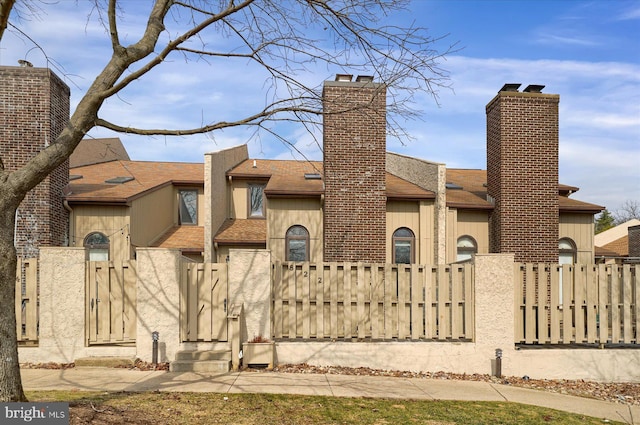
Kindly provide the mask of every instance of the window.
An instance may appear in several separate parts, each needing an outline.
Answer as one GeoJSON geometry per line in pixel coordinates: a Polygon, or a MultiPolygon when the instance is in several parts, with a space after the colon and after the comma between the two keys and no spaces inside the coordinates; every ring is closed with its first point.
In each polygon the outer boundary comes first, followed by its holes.
{"type": "Polygon", "coordinates": [[[563,271],[562,264],[574,264],[576,260],[577,249],[575,243],[571,239],[567,238],[563,238],[559,240],[559,262],[558,260],[560,266],[559,271],[559,304],[563,305],[563,271]]]}
{"type": "Polygon", "coordinates": [[[567,238],[562,238],[559,242],[559,264],[571,264],[575,263],[576,259],[577,249],[575,243],[571,239],[567,238]]]}
{"type": "Polygon", "coordinates": [[[197,212],[197,208],[198,190],[179,190],[179,218],[180,224],[191,224],[195,225],[198,223],[197,212]]]}
{"type": "Polygon", "coordinates": [[[472,261],[474,257],[477,252],[477,245],[475,239],[470,236],[466,235],[458,238],[457,245],[457,253],[456,262],[472,261]]]}
{"type": "Polygon", "coordinates": [[[89,261],[109,261],[109,240],[107,236],[102,233],[98,232],[93,232],[86,236],[84,243],[84,247],[88,249],[89,257],[89,261]]]}
{"type": "Polygon", "coordinates": [[[393,257],[392,262],[396,264],[409,264],[414,262],[414,248],[415,238],[414,233],[409,229],[404,227],[396,230],[393,234],[393,257]]]}
{"type": "Polygon", "coordinates": [[[286,235],[286,261],[309,261],[309,233],[305,227],[298,225],[294,225],[287,230],[286,235]]]}
{"type": "Polygon", "coordinates": [[[265,185],[259,184],[249,184],[248,187],[249,200],[248,201],[249,209],[248,214],[250,218],[260,218],[265,217],[264,204],[264,189],[265,185]]]}

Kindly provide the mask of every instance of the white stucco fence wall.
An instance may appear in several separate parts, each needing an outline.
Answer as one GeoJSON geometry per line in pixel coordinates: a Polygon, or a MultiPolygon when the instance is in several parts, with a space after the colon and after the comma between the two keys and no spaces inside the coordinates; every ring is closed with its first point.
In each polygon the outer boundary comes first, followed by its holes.
{"type": "Polygon", "coordinates": [[[39,337],[38,346],[29,346],[19,347],[19,359],[21,363],[70,363],[79,358],[95,356],[135,357],[135,347],[109,346],[98,346],[88,347],[85,343],[86,301],[85,268],[86,260],[84,248],[41,247],[40,251],[39,266],[40,297],[39,314],[39,337]]]}
{"type": "MultiPolygon", "coordinates": [[[[423,342],[399,341],[370,343],[337,341],[317,342],[276,342],[276,364],[301,363],[396,370],[490,374],[497,348],[503,351],[502,372],[504,376],[525,376],[542,379],[580,379],[614,382],[640,382],[640,349],[516,349],[514,342],[515,309],[514,304],[513,255],[485,254],[476,256],[475,273],[475,342],[423,342]]],[[[177,351],[185,347],[180,342],[180,293],[179,278],[181,257],[179,251],[153,248],[138,249],[137,316],[137,346],[87,346],[85,342],[85,251],[81,248],[42,248],[40,259],[40,330],[38,347],[19,347],[20,362],[43,363],[47,362],[70,363],[79,358],[101,356],[136,357],[151,362],[152,352],[151,331],[160,332],[159,362],[173,361],[177,351]]],[[[229,266],[229,305],[244,306],[243,342],[257,335],[270,336],[271,310],[271,258],[268,250],[231,251],[229,266]]]]}

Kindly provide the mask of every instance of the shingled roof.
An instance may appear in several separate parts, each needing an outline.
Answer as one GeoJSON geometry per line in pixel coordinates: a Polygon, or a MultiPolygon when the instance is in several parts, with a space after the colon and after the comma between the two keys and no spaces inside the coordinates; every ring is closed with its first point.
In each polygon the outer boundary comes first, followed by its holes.
{"type": "MultiPolygon", "coordinates": [[[[486,170],[473,169],[446,169],[446,179],[449,187],[446,192],[447,202],[447,206],[462,209],[476,209],[489,210],[493,209],[493,205],[487,201],[487,190],[486,186],[487,178],[487,174],[486,170]]],[[[559,184],[558,192],[559,200],[559,208],[561,212],[599,213],[605,207],[598,205],[589,203],[570,198],[567,196],[579,189],[575,187],[559,184]]]]}
{"type": "Polygon", "coordinates": [[[83,138],[69,158],[69,167],[74,168],[88,165],[120,160],[130,161],[130,158],[124,146],[119,138],[98,138],[94,139],[84,139],[83,138]]]}
{"type": "MultiPolygon", "coordinates": [[[[268,183],[265,189],[265,196],[270,197],[284,196],[289,197],[307,197],[320,196],[325,192],[322,178],[323,170],[323,163],[318,161],[259,160],[248,159],[232,169],[226,174],[232,178],[249,179],[268,179],[268,183]]],[[[386,195],[388,199],[416,200],[421,199],[435,199],[435,194],[431,192],[387,172],[386,177],[386,195]]]]}
{"type": "Polygon", "coordinates": [[[169,184],[179,184],[204,185],[204,163],[155,162],[133,161],[113,161],[70,169],[70,182],[65,193],[68,203],[88,203],[127,204],[138,197],[149,191],[154,190],[169,184]]]}

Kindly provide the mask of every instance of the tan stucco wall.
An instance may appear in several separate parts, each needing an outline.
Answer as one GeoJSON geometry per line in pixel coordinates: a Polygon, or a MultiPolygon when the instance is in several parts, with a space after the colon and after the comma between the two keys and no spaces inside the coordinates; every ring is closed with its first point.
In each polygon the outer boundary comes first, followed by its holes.
{"type": "Polygon", "coordinates": [[[140,248],[137,252],[137,271],[138,275],[137,286],[137,331],[136,353],[137,357],[145,361],[152,361],[152,332],[159,331],[158,358],[160,362],[173,361],[180,346],[180,272],[181,258],[180,251],[176,249],[140,248]]]}
{"type": "Polygon", "coordinates": [[[116,356],[135,357],[135,347],[101,346],[88,347],[85,343],[86,304],[85,291],[85,252],[83,248],[71,248],[41,247],[39,264],[40,276],[39,339],[37,347],[28,346],[19,348],[19,362],[43,363],[50,362],[69,363],[78,358],[93,356],[116,356]]]}
{"type": "MultiPolygon", "coordinates": [[[[377,342],[373,343],[330,341],[324,342],[276,342],[276,363],[308,363],[318,365],[357,366],[396,370],[429,371],[444,371],[462,373],[491,373],[496,348],[503,349],[502,373],[507,376],[528,376],[538,379],[580,379],[614,382],[640,382],[640,350],[626,349],[516,349],[514,342],[514,303],[513,256],[506,254],[478,254],[475,263],[475,321],[473,342],[377,342]]],[[[142,248],[138,255],[138,291],[137,347],[98,346],[86,347],[85,342],[85,256],[83,248],[42,248],[40,262],[40,334],[38,347],[19,347],[20,362],[50,362],[69,363],[78,358],[92,356],[126,356],[151,361],[151,331],[160,332],[160,361],[171,361],[182,346],[179,340],[179,268],[181,257],[177,250],[142,248]]],[[[270,282],[271,256],[268,250],[232,250],[230,254],[229,291],[229,305],[244,305],[245,325],[242,330],[243,340],[259,335],[270,336],[271,306],[271,289],[270,282]]]]}
{"type": "Polygon", "coordinates": [[[243,342],[256,336],[271,337],[270,327],[271,321],[271,254],[269,250],[230,250],[229,261],[229,307],[244,305],[244,326],[241,330],[241,338],[243,342]]]}

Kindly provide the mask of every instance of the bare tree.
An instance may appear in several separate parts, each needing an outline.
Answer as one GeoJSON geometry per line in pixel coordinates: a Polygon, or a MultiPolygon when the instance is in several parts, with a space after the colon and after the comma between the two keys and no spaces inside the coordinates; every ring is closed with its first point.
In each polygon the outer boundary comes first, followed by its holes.
{"type": "MultiPolygon", "coordinates": [[[[334,69],[368,73],[387,85],[391,97],[389,132],[401,138],[404,134],[394,117],[412,117],[415,113],[410,102],[415,93],[425,92],[437,97],[435,88],[448,85],[447,74],[439,66],[439,62],[452,48],[438,53],[433,47],[436,40],[428,36],[426,29],[412,26],[404,27],[386,25],[383,19],[407,6],[405,0],[156,0],[153,4],[140,39],[128,45],[122,45],[119,27],[124,12],[116,0],[95,0],[95,10],[107,30],[112,50],[110,60],[94,80],[75,108],[68,124],[52,143],[19,169],[10,172],[0,161],[0,356],[3,360],[0,370],[0,401],[25,401],[19,370],[14,309],[14,284],[16,273],[16,254],[13,242],[16,209],[27,193],[66,159],[89,130],[98,126],[121,132],[145,135],[185,135],[205,133],[236,126],[252,126],[258,130],[273,131],[268,124],[281,120],[299,122],[306,126],[317,126],[322,113],[319,89],[304,83],[301,77],[312,66],[322,64],[334,69]],[[117,95],[171,57],[183,59],[186,67],[193,60],[209,60],[213,72],[227,61],[241,60],[255,64],[267,71],[265,104],[233,121],[223,121],[210,116],[210,123],[196,128],[170,129],[134,128],[101,118],[101,107],[106,100],[117,95]],[[212,37],[225,37],[227,49],[221,50],[212,47],[212,37]]],[[[16,7],[15,0],[0,0],[0,41],[6,29],[20,31],[19,24],[8,19],[16,7]]],[[[291,142],[273,133],[285,143],[291,142]]]]}
{"type": "Polygon", "coordinates": [[[614,213],[615,219],[615,224],[618,225],[626,222],[633,219],[636,219],[640,220],[640,203],[636,200],[626,200],[618,210],[614,213]]]}

